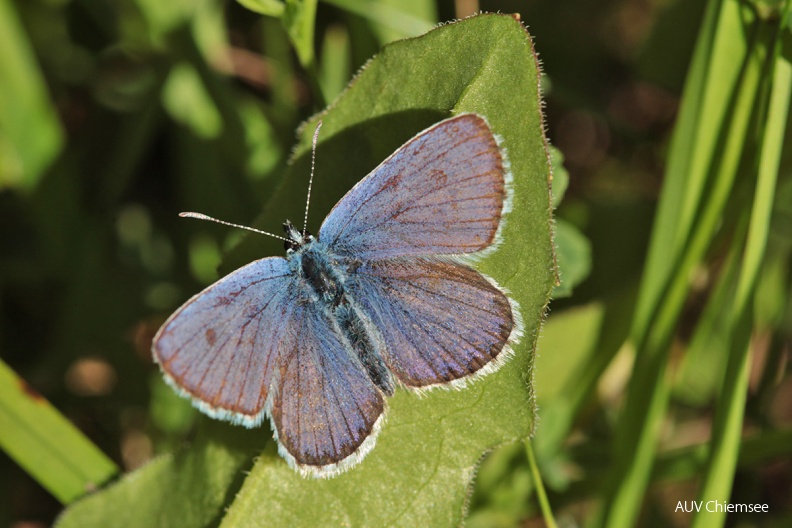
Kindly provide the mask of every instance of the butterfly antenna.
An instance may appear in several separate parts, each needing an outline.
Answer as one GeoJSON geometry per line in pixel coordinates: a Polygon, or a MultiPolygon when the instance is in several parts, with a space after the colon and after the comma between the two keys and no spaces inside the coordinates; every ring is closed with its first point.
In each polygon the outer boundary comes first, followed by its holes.
{"type": "Polygon", "coordinates": [[[246,230],[265,235],[289,242],[287,238],[264,231],[250,227],[232,223],[210,217],[201,213],[191,212],[181,212],[178,216],[183,217],[194,218],[202,220],[210,221],[221,224],[246,230]]]}
{"type": "Polygon", "coordinates": [[[319,132],[322,125],[321,119],[318,123],[313,136],[312,145],[311,175],[310,174],[306,205],[304,219],[304,227],[302,233],[304,238],[307,234],[307,222],[312,188],[312,184],[315,168],[315,155],[319,132]]]}

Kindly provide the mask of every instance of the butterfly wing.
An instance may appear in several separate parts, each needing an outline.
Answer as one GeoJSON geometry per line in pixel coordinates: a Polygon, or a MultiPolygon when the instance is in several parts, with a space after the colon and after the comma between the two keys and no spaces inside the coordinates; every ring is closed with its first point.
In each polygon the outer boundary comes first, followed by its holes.
{"type": "Polygon", "coordinates": [[[309,303],[300,303],[295,317],[299,324],[291,325],[288,336],[281,343],[283,350],[283,360],[277,376],[271,414],[282,456],[304,473],[316,476],[329,476],[344,470],[358,462],[374,445],[380,419],[385,409],[384,397],[374,385],[352,349],[344,339],[338,326],[320,305],[309,303]]]}
{"type": "Polygon", "coordinates": [[[359,262],[350,285],[350,293],[381,334],[386,347],[383,358],[389,368],[404,385],[418,388],[452,382],[494,369],[521,333],[517,306],[492,282],[475,270],[441,255],[459,255],[481,251],[493,243],[509,196],[504,161],[494,136],[483,117],[466,113],[439,123],[409,141],[353,188],[331,211],[320,230],[320,239],[334,250],[359,262]]]}
{"type": "Polygon", "coordinates": [[[507,189],[504,177],[504,162],[494,136],[483,118],[474,114],[464,114],[443,121],[419,134],[400,148],[346,194],[330,212],[320,229],[319,239],[336,251],[364,260],[405,256],[472,253],[488,247],[494,240],[507,197],[507,189]]]}
{"type": "Polygon", "coordinates": [[[464,265],[435,259],[400,258],[375,261],[363,264],[356,272],[352,294],[382,335],[387,348],[383,358],[388,367],[405,386],[418,388],[453,382],[477,373],[489,372],[498,366],[521,334],[520,318],[517,307],[496,285],[477,271],[464,265]]]}
{"type": "Polygon", "coordinates": [[[253,262],[237,270],[210,286],[187,302],[166,321],[153,340],[152,351],[167,379],[177,390],[191,398],[197,407],[211,416],[252,427],[264,419],[268,390],[279,360],[279,344],[289,327],[285,322],[293,319],[296,306],[293,296],[295,280],[284,257],[272,257],[253,262]]]}
{"type": "Polygon", "coordinates": [[[211,416],[252,427],[259,424],[267,414],[271,415],[281,454],[304,473],[325,476],[341,471],[359,461],[374,444],[378,421],[384,411],[384,398],[374,385],[336,324],[319,304],[307,302],[304,287],[291,272],[286,259],[275,257],[256,261],[230,274],[191,299],[169,318],[154,338],[153,353],[170,383],[179,391],[192,398],[197,407],[211,416]]]}

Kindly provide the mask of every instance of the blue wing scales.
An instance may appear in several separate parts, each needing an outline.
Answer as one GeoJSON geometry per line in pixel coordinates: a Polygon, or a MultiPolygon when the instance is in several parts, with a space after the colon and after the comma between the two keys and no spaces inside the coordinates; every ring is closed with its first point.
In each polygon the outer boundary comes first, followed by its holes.
{"type": "Polygon", "coordinates": [[[404,258],[377,261],[360,266],[355,279],[352,294],[382,335],[386,348],[384,359],[388,367],[402,383],[409,387],[418,388],[447,383],[466,378],[476,373],[487,372],[497,365],[521,333],[518,309],[501,290],[477,271],[461,264],[432,259],[404,258]]]}
{"type": "Polygon", "coordinates": [[[279,343],[285,330],[284,322],[294,318],[294,279],[284,258],[272,257],[252,262],[213,284],[187,302],[166,321],[153,340],[153,354],[171,385],[192,398],[196,406],[211,416],[252,427],[263,421],[269,386],[279,360],[279,343]]]}
{"type": "Polygon", "coordinates": [[[345,195],[331,211],[320,228],[319,239],[337,251],[366,261],[401,256],[422,256],[446,254],[464,254],[480,251],[493,243],[508,196],[503,159],[496,141],[485,120],[476,114],[465,114],[443,121],[419,134],[395,152],[345,195]]]}
{"type": "Polygon", "coordinates": [[[282,343],[283,359],[277,377],[271,415],[282,455],[305,473],[321,476],[327,476],[339,472],[356,463],[373,447],[378,429],[378,422],[385,409],[384,397],[371,380],[337,325],[325,310],[316,304],[301,304],[282,343]]]}

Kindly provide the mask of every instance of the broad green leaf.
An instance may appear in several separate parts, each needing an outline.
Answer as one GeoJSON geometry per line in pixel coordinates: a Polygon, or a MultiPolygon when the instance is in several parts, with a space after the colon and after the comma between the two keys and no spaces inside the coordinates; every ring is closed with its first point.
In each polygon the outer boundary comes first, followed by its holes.
{"type": "MultiPolygon", "coordinates": [[[[422,37],[390,44],[364,69],[330,109],[320,116],[323,121],[316,157],[316,174],[308,229],[316,233],[324,215],[351,186],[409,138],[444,117],[469,111],[484,114],[508,151],[515,180],[515,210],[507,217],[503,245],[477,266],[510,290],[521,306],[527,335],[504,368],[461,391],[433,391],[422,398],[402,390],[391,399],[387,422],[374,449],[360,465],[332,480],[317,481],[301,479],[276,456],[261,456],[225,518],[225,526],[254,526],[264,517],[274,524],[361,525],[453,525],[461,522],[468,486],[480,456],[488,449],[505,442],[524,438],[532,431],[532,390],[529,384],[535,340],[554,275],[549,221],[548,154],[543,137],[537,89],[538,73],[526,32],[515,19],[501,15],[484,15],[438,28],[422,37]]],[[[257,226],[272,230],[287,218],[301,222],[310,163],[310,137],[315,129],[316,118],[304,127],[295,161],[257,226]]],[[[281,242],[256,237],[250,238],[227,259],[225,272],[263,255],[282,254],[281,242]]]]}
{"type": "Polygon", "coordinates": [[[242,470],[257,453],[256,445],[259,433],[241,428],[218,435],[216,430],[225,428],[222,424],[206,423],[191,449],[160,457],[107,488],[76,503],[58,519],[58,528],[79,528],[104,526],[178,528],[216,525],[223,514],[222,508],[230,498],[242,475],[242,470]]]}
{"type": "Polygon", "coordinates": [[[111,478],[117,471],[116,465],[99,450],[70,422],[45,399],[20,378],[4,363],[0,360],[0,447],[61,502],[67,504],[82,496],[111,478]]]}
{"type": "Polygon", "coordinates": [[[60,151],[63,141],[63,132],[40,71],[34,54],[30,48],[23,28],[14,10],[13,3],[2,0],[0,4],[0,102],[0,155],[0,189],[7,186],[20,187],[30,189],[37,183],[42,174],[60,151]]]}

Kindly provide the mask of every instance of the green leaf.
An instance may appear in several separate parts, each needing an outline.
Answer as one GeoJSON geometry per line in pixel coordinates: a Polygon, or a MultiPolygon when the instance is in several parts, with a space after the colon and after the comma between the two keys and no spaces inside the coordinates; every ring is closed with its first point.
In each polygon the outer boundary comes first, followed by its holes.
{"type": "MultiPolygon", "coordinates": [[[[507,149],[515,179],[515,205],[505,224],[503,245],[477,266],[507,288],[521,305],[527,335],[505,367],[460,391],[432,391],[423,398],[401,390],[390,400],[388,419],[375,448],[360,465],[333,480],[313,481],[300,478],[276,456],[260,457],[231,507],[224,526],[254,526],[264,517],[274,524],[293,525],[455,525],[461,523],[467,490],[481,454],[500,443],[525,438],[533,428],[532,389],[529,385],[536,336],[554,277],[550,225],[548,153],[542,132],[540,107],[537,97],[538,72],[526,31],[515,19],[501,15],[483,15],[438,28],[425,36],[388,45],[358,76],[347,91],[321,117],[323,123],[316,155],[316,174],[308,229],[315,233],[325,214],[356,182],[413,135],[448,115],[474,111],[485,116],[507,149]],[[532,109],[515,113],[514,108],[532,109]]],[[[286,219],[301,221],[310,163],[310,141],[317,119],[311,120],[303,130],[295,161],[257,226],[272,230],[286,219]]],[[[225,272],[260,256],[283,253],[280,242],[252,236],[228,257],[225,272]]]]}
{"type": "Polygon", "coordinates": [[[283,24],[294,46],[301,65],[307,70],[312,71],[314,64],[314,30],[316,11],[318,0],[287,0],[285,11],[282,17],[283,24]]]}
{"type": "MultiPolygon", "coordinates": [[[[484,115],[507,149],[514,177],[515,205],[505,221],[502,244],[476,266],[506,287],[520,304],[526,331],[512,358],[500,369],[460,390],[433,390],[422,396],[401,389],[390,399],[387,419],[374,449],[360,464],[340,476],[325,480],[304,479],[277,456],[271,439],[239,490],[228,489],[229,509],[222,526],[299,525],[459,525],[463,517],[469,487],[481,455],[497,445],[526,438],[533,429],[532,367],[537,337],[554,278],[549,191],[549,157],[541,123],[537,63],[527,33],[518,20],[504,15],[483,15],[441,27],[421,37],[388,45],[357,77],[355,81],[321,117],[324,122],[316,155],[316,169],[309,227],[315,234],[323,216],[351,187],[410,137],[447,116],[469,111],[484,115]]],[[[130,525],[151,525],[153,510],[166,519],[176,519],[208,493],[200,488],[198,472],[186,465],[183,473],[166,460],[167,469],[145,467],[118,486],[126,491],[92,496],[90,509],[102,510],[91,519],[93,525],[114,524],[123,508],[130,525]]],[[[272,231],[287,218],[302,220],[310,162],[310,142],[318,117],[304,126],[293,162],[257,225],[272,231]]],[[[246,238],[224,261],[225,272],[261,256],[283,254],[282,242],[258,236],[246,238]]],[[[195,444],[185,456],[205,461],[202,470],[214,475],[220,462],[202,453],[239,428],[218,423],[213,442],[195,444]]],[[[271,434],[266,426],[251,432],[263,448],[271,434]]],[[[185,517],[179,526],[202,526],[195,514],[185,517]]]]}
{"type": "Polygon", "coordinates": [[[351,59],[349,34],[346,29],[338,25],[332,25],[326,29],[322,50],[322,55],[319,67],[319,82],[325,100],[332,101],[343,91],[351,75],[351,59]]]}
{"type": "Polygon", "coordinates": [[[174,120],[178,121],[187,126],[199,137],[207,139],[216,137],[222,132],[223,124],[222,117],[202,83],[200,76],[189,63],[181,63],[174,66],[170,72],[162,90],[162,101],[164,106],[174,120]]]}
{"type": "Polygon", "coordinates": [[[734,0],[711,3],[699,41],[670,152],[666,178],[654,225],[651,245],[631,330],[631,344],[636,348],[636,359],[628,389],[628,396],[620,421],[614,448],[619,456],[608,476],[605,495],[592,526],[634,525],[650,477],[657,438],[668,402],[670,385],[665,376],[673,335],[688,293],[691,273],[701,261],[727,215],[726,203],[733,190],[745,144],[752,128],[751,117],[762,86],[766,42],[771,33],[761,25],[749,36],[734,37],[747,23],[740,3],[734,0]]]}
{"type": "Polygon", "coordinates": [[[591,245],[588,239],[576,228],[571,224],[559,218],[556,223],[555,241],[558,248],[556,253],[561,283],[553,289],[553,298],[559,298],[571,296],[574,287],[581,283],[589,275],[591,268],[591,245]]]}
{"type": "Polygon", "coordinates": [[[433,2],[425,0],[371,0],[362,2],[358,0],[324,0],[324,2],[353,13],[371,22],[380,42],[386,43],[399,38],[415,36],[430,30],[437,20],[436,8],[433,2]]]}
{"type": "Polygon", "coordinates": [[[563,153],[557,148],[551,146],[550,150],[552,158],[553,171],[552,188],[552,204],[554,208],[557,208],[563,199],[569,183],[569,174],[563,164],[564,158],[563,153]]]}
{"type": "Polygon", "coordinates": [[[707,177],[716,161],[722,154],[718,143],[732,107],[731,98],[738,83],[743,62],[748,46],[748,36],[736,37],[745,22],[741,20],[738,2],[727,0],[710,0],[691,64],[683,95],[683,101],[671,140],[661,197],[656,215],[636,313],[633,324],[633,336],[642,341],[653,319],[662,294],[677,266],[685,245],[696,227],[696,214],[709,197],[705,193],[707,177]]]}
{"type": "MultiPolygon", "coordinates": [[[[752,304],[755,287],[767,245],[786,124],[788,120],[789,102],[792,91],[792,64],[779,54],[780,42],[776,40],[772,90],[762,144],[756,185],[749,226],[735,293],[731,303],[732,310],[729,355],[724,382],[713,424],[713,436],[709,460],[698,495],[698,499],[728,501],[731,494],[740,447],[752,359],[751,341],[752,335],[752,304]]],[[[721,511],[714,515],[696,514],[693,526],[697,528],[723,526],[727,514],[721,511]]]]}
{"type": "Polygon", "coordinates": [[[116,465],[99,450],[71,423],[4,363],[0,360],[0,446],[6,452],[55,497],[63,503],[67,504],[110,479],[117,471],[116,465]]]}
{"type": "MultiPolygon", "coordinates": [[[[556,299],[571,296],[574,288],[576,286],[589,276],[591,268],[591,245],[589,241],[573,224],[557,218],[555,230],[556,258],[560,281],[554,288],[552,297],[556,299]]],[[[550,147],[553,170],[551,189],[552,208],[557,208],[563,199],[569,184],[569,174],[563,165],[563,153],[555,147],[550,147]]]]}
{"type": "Polygon", "coordinates": [[[285,11],[285,4],[278,0],[237,0],[240,4],[250,10],[267,16],[276,17],[281,17],[285,11]]]}
{"type": "Polygon", "coordinates": [[[528,435],[532,426],[532,409],[525,401],[531,396],[526,389],[524,376],[529,367],[523,359],[514,358],[509,367],[461,391],[436,391],[426,398],[400,390],[390,401],[388,418],[374,449],[359,466],[331,480],[308,480],[297,475],[275,453],[259,458],[221,526],[258,526],[262,517],[280,526],[336,526],[340,525],[369,526],[403,525],[408,526],[453,526],[461,524],[465,497],[477,463],[485,450],[508,440],[522,439],[528,435]]]}
{"type": "Polygon", "coordinates": [[[63,132],[32,51],[29,46],[22,26],[11,2],[0,2],[0,102],[0,155],[0,189],[7,186],[31,188],[37,183],[42,174],[60,151],[63,143],[63,132]]]}
{"type": "Polygon", "coordinates": [[[285,0],[285,3],[277,0],[238,0],[241,5],[255,12],[268,16],[279,18],[288,35],[294,47],[301,65],[311,73],[314,66],[314,27],[318,0],[285,0]]]}
{"type": "Polygon", "coordinates": [[[242,476],[241,472],[257,452],[255,447],[261,432],[239,429],[229,431],[223,424],[207,423],[190,449],[160,457],[101,492],[90,496],[74,504],[58,519],[58,528],[111,526],[118,527],[196,527],[216,524],[223,513],[222,507],[229,499],[242,476]],[[218,436],[219,429],[226,429],[218,436]]]}

